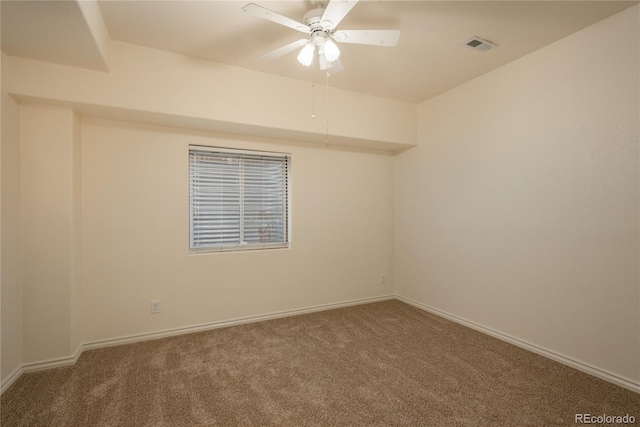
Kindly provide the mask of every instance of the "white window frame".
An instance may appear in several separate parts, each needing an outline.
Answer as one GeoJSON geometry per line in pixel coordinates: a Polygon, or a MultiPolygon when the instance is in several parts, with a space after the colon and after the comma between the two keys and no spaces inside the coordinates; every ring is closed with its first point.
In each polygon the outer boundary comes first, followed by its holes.
{"type": "Polygon", "coordinates": [[[290,223],[291,219],[290,198],[290,185],[291,155],[286,153],[233,149],[207,146],[189,145],[189,253],[196,253],[237,251],[290,248],[290,223]],[[235,159],[253,159],[266,158],[282,160],[283,170],[282,190],[283,198],[283,209],[282,216],[283,242],[257,243],[250,243],[244,242],[245,220],[245,206],[244,197],[246,189],[244,181],[244,160],[240,161],[238,178],[239,192],[239,209],[238,216],[240,232],[238,244],[222,244],[218,245],[204,244],[194,244],[194,235],[197,231],[194,222],[194,212],[197,208],[194,202],[194,195],[199,187],[194,177],[192,153],[204,154],[211,153],[212,156],[220,156],[235,159]]]}

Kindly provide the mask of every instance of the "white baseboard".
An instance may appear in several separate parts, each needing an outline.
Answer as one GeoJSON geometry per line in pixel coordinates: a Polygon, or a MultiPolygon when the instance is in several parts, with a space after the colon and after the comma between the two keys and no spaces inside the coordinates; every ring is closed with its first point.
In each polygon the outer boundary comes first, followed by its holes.
{"type": "Polygon", "coordinates": [[[23,371],[23,370],[22,366],[18,366],[2,383],[0,386],[0,396],[5,391],[22,375],[23,371]]]}
{"type": "Polygon", "coordinates": [[[399,295],[396,295],[396,299],[428,312],[447,319],[462,325],[494,337],[527,350],[581,371],[635,392],[640,394],[640,383],[631,379],[623,377],[594,366],[587,363],[528,342],[457,316],[399,295]]]}
{"type": "Polygon", "coordinates": [[[386,295],[384,296],[359,299],[342,302],[319,305],[302,308],[269,313],[261,315],[249,316],[179,328],[175,328],[149,333],[131,335],[110,339],[94,341],[83,344],[83,350],[86,350],[143,341],[215,329],[239,325],[310,313],[376,302],[395,299],[395,295],[386,295]]]}
{"type": "Polygon", "coordinates": [[[75,351],[71,356],[40,361],[26,363],[22,365],[22,369],[24,373],[38,371],[48,369],[61,367],[74,365],[82,353],[84,349],[82,344],[77,347],[75,351]]]}
{"type": "Polygon", "coordinates": [[[174,328],[155,332],[132,335],[83,343],[78,347],[73,355],[66,357],[41,361],[26,363],[17,368],[2,384],[0,390],[0,395],[24,373],[73,365],[85,350],[107,347],[191,333],[232,326],[257,322],[292,316],[377,302],[395,299],[395,295],[390,295],[352,300],[336,303],[325,304],[296,309],[287,310],[260,315],[244,317],[179,328],[174,328]]]}

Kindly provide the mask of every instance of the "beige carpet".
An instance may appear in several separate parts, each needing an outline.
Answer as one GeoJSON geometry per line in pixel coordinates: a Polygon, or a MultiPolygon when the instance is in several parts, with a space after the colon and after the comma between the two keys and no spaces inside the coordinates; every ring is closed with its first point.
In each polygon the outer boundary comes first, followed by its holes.
{"type": "Polygon", "coordinates": [[[574,426],[574,413],[619,415],[632,414],[640,425],[640,395],[621,388],[490,337],[396,301],[383,302],[84,352],[75,366],[25,374],[0,398],[2,426],[437,426],[574,426]]]}

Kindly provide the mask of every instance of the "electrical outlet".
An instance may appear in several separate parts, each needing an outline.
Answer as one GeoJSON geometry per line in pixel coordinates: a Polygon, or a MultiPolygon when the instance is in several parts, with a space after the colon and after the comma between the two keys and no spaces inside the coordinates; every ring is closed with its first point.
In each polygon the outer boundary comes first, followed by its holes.
{"type": "Polygon", "coordinates": [[[158,300],[154,300],[156,301],[151,301],[151,312],[152,314],[156,314],[160,312],[160,301],[158,300]]]}
{"type": "Polygon", "coordinates": [[[381,275],[380,282],[380,284],[385,284],[386,282],[386,275],[381,275]]]}

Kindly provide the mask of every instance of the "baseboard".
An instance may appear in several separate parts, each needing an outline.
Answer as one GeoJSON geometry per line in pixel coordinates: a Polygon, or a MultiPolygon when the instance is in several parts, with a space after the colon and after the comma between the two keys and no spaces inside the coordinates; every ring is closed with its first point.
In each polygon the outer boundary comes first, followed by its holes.
{"type": "Polygon", "coordinates": [[[85,350],[107,347],[191,333],[269,320],[353,306],[395,299],[395,295],[391,294],[377,297],[365,298],[335,303],[325,304],[269,313],[261,315],[249,316],[202,324],[147,333],[131,335],[110,339],[87,342],[80,345],[72,356],[27,363],[22,365],[15,370],[1,386],[0,394],[10,387],[23,373],[73,365],[85,350]]]}
{"type": "Polygon", "coordinates": [[[620,376],[584,362],[531,343],[463,318],[435,308],[403,296],[396,295],[396,299],[423,310],[499,339],[548,358],[581,371],[630,390],[640,394],[640,383],[631,379],[620,376]]]}
{"type": "Polygon", "coordinates": [[[18,366],[7,378],[0,386],[0,395],[6,391],[22,374],[23,370],[22,366],[18,366]]]}
{"type": "Polygon", "coordinates": [[[359,299],[336,303],[325,304],[296,309],[287,310],[269,313],[261,315],[249,316],[185,327],[168,329],[149,333],[131,335],[110,339],[88,342],[83,344],[83,350],[87,350],[155,339],[227,327],[258,322],[328,310],[383,301],[395,299],[395,295],[386,295],[384,296],[359,299]]]}
{"type": "Polygon", "coordinates": [[[77,347],[75,351],[71,356],[40,361],[26,363],[22,365],[22,369],[24,373],[38,371],[48,369],[61,367],[74,365],[82,353],[84,349],[82,344],[77,347]]]}

